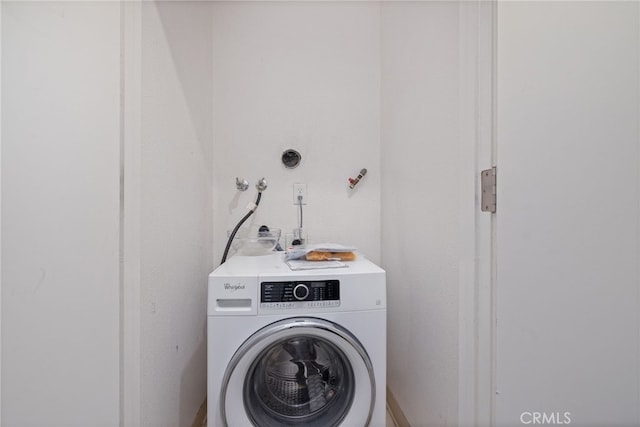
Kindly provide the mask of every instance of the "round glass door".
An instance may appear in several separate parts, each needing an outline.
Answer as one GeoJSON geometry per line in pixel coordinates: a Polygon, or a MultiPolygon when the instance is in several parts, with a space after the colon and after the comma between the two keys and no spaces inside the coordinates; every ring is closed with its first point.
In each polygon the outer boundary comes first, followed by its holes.
{"type": "Polygon", "coordinates": [[[375,383],[371,364],[365,350],[349,332],[335,324],[321,319],[309,318],[296,318],[277,322],[262,329],[250,337],[236,352],[225,374],[221,396],[221,410],[226,424],[230,426],[251,424],[259,427],[280,426],[330,427],[345,424],[366,426],[370,419],[375,399],[375,383]]]}

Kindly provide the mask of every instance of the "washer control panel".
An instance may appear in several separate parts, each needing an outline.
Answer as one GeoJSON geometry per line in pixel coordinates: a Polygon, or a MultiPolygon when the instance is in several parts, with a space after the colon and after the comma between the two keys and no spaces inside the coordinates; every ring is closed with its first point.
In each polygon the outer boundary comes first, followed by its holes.
{"type": "Polygon", "coordinates": [[[268,309],[309,308],[336,307],[340,305],[340,284],[339,280],[327,280],[325,281],[298,281],[276,282],[262,282],[260,289],[260,302],[261,308],[268,309]]]}

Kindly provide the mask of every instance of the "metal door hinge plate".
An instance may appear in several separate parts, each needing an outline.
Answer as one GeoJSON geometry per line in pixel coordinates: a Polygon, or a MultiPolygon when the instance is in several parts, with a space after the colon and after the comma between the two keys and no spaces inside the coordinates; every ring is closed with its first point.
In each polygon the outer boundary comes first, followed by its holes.
{"type": "Polygon", "coordinates": [[[481,173],[481,188],[482,192],[481,199],[481,211],[486,212],[495,213],[497,205],[496,194],[497,194],[496,187],[497,179],[496,181],[497,170],[495,166],[490,169],[484,170],[481,173]]]}

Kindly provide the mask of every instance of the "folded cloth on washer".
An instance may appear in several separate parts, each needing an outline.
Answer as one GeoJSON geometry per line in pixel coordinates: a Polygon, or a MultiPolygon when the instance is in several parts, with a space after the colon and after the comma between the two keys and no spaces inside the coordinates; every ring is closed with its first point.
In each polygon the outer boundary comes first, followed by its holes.
{"type": "Polygon", "coordinates": [[[356,248],[332,243],[325,243],[321,244],[317,244],[301,246],[294,246],[287,248],[286,255],[286,260],[291,260],[304,259],[308,261],[352,261],[356,259],[356,248]]]}
{"type": "Polygon", "coordinates": [[[324,262],[309,261],[302,259],[300,260],[292,260],[286,261],[286,263],[292,271],[307,270],[321,269],[338,268],[344,268],[349,266],[343,262],[339,261],[322,261],[324,262]]]}

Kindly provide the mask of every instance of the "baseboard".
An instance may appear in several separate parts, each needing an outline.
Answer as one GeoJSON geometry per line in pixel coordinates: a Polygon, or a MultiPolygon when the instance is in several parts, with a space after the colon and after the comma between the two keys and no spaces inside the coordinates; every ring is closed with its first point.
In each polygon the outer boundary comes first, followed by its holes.
{"type": "Polygon", "coordinates": [[[193,422],[192,427],[206,427],[207,415],[207,400],[206,397],[204,401],[202,404],[199,409],[193,422]]]}
{"type": "Polygon", "coordinates": [[[407,419],[394,396],[390,389],[387,386],[386,395],[387,408],[390,415],[393,420],[396,427],[411,427],[407,419]]]}

